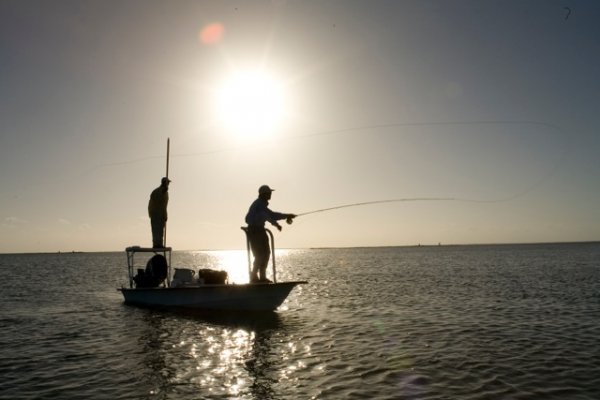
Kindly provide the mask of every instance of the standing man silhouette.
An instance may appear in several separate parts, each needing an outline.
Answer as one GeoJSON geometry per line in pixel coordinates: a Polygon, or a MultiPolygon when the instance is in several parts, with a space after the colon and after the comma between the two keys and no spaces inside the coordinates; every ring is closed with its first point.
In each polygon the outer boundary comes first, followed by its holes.
{"type": "Polygon", "coordinates": [[[253,268],[250,279],[251,283],[260,282],[270,283],[271,281],[266,278],[266,270],[270,257],[271,252],[268,237],[264,227],[267,221],[281,231],[283,227],[276,221],[286,219],[290,225],[296,216],[295,214],[287,214],[273,211],[268,208],[269,201],[274,190],[266,185],[259,187],[259,196],[251,205],[245,218],[245,220],[248,225],[248,237],[254,258],[253,268]]]}
{"type": "Polygon", "coordinates": [[[168,188],[171,181],[166,177],[161,178],[161,185],[152,191],[148,205],[148,212],[151,222],[153,244],[153,248],[161,248],[165,247],[164,238],[164,234],[167,218],[167,206],[169,198],[168,193],[168,188]]]}

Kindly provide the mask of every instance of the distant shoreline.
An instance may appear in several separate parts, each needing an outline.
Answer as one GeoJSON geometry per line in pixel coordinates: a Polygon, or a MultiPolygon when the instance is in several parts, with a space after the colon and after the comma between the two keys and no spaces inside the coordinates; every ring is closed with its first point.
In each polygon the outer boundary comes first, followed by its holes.
{"type": "MultiPolygon", "coordinates": [[[[310,250],[365,249],[405,248],[427,248],[450,247],[455,247],[500,246],[529,246],[552,245],[573,245],[600,244],[600,240],[593,240],[589,241],[557,242],[533,242],[511,243],[481,243],[459,244],[446,244],[442,243],[436,244],[391,245],[373,246],[349,246],[327,247],[288,248],[278,248],[278,250],[310,250]]],[[[0,253],[0,256],[7,255],[67,255],[105,253],[119,253],[125,251],[123,250],[83,251],[75,251],[35,252],[0,253]]],[[[230,251],[241,250],[245,251],[245,249],[199,249],[191,250],[172,250],[176,252],[230,251]]]]}

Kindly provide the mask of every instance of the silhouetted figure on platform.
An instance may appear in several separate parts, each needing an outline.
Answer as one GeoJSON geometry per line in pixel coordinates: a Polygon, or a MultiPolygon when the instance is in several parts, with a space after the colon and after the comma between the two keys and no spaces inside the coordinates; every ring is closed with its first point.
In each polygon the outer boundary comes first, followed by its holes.
{"type": "Polygon", "coordinates": [[[148,205],[148,212],[151,222],[152,235],[154,248],[161,248],[165,247],[164,238],[164,232],[168,216],[167,215],[167,206],[169,198],[168,193],[168,188],[171,181],[166,177],[161,178],[161,185],[152,191],[148,205]]]}

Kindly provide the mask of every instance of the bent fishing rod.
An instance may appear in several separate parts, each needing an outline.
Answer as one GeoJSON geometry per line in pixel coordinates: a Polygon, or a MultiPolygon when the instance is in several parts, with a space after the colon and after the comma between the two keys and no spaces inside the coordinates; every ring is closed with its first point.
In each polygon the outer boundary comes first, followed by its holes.
{"type": "Polygon", "coordinates": [[[451,201],[464,202],[487,203],[495,203],[509,200],[511,198],[492,200],[482,200],[461,198],[449,197],[416,197],[414,198],[403,198],[379,200],[347,204],[315,210],[296,214],[296,217],[308,215],[323,212],[345,208],[377,204],[401,202],[435,201],[451,201]]]}

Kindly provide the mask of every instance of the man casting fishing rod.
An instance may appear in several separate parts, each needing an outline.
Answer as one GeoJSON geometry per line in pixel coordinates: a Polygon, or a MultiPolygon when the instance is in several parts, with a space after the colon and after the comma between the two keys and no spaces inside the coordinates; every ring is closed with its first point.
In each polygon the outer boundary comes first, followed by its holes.
{"type": "Polygon", "coordinates": [[[271,252],[267,233],[265,230],[265,222],[269,222],[281,232],[282,226],[276,221],[286,219],[288,224],[291,224],[296,215],[294,214],[275,212],[268,208],[269,201],[274,190],[267,185],[263,185],[258,189],[259,196],[251,205],[245,218],[245,220],[248,225],[248,237],[251,249],[254,256],[254,261],[251,276],[251,283],[260,282],[270,283],[271,281],[266,278],[266,271],[271,252]]]}

